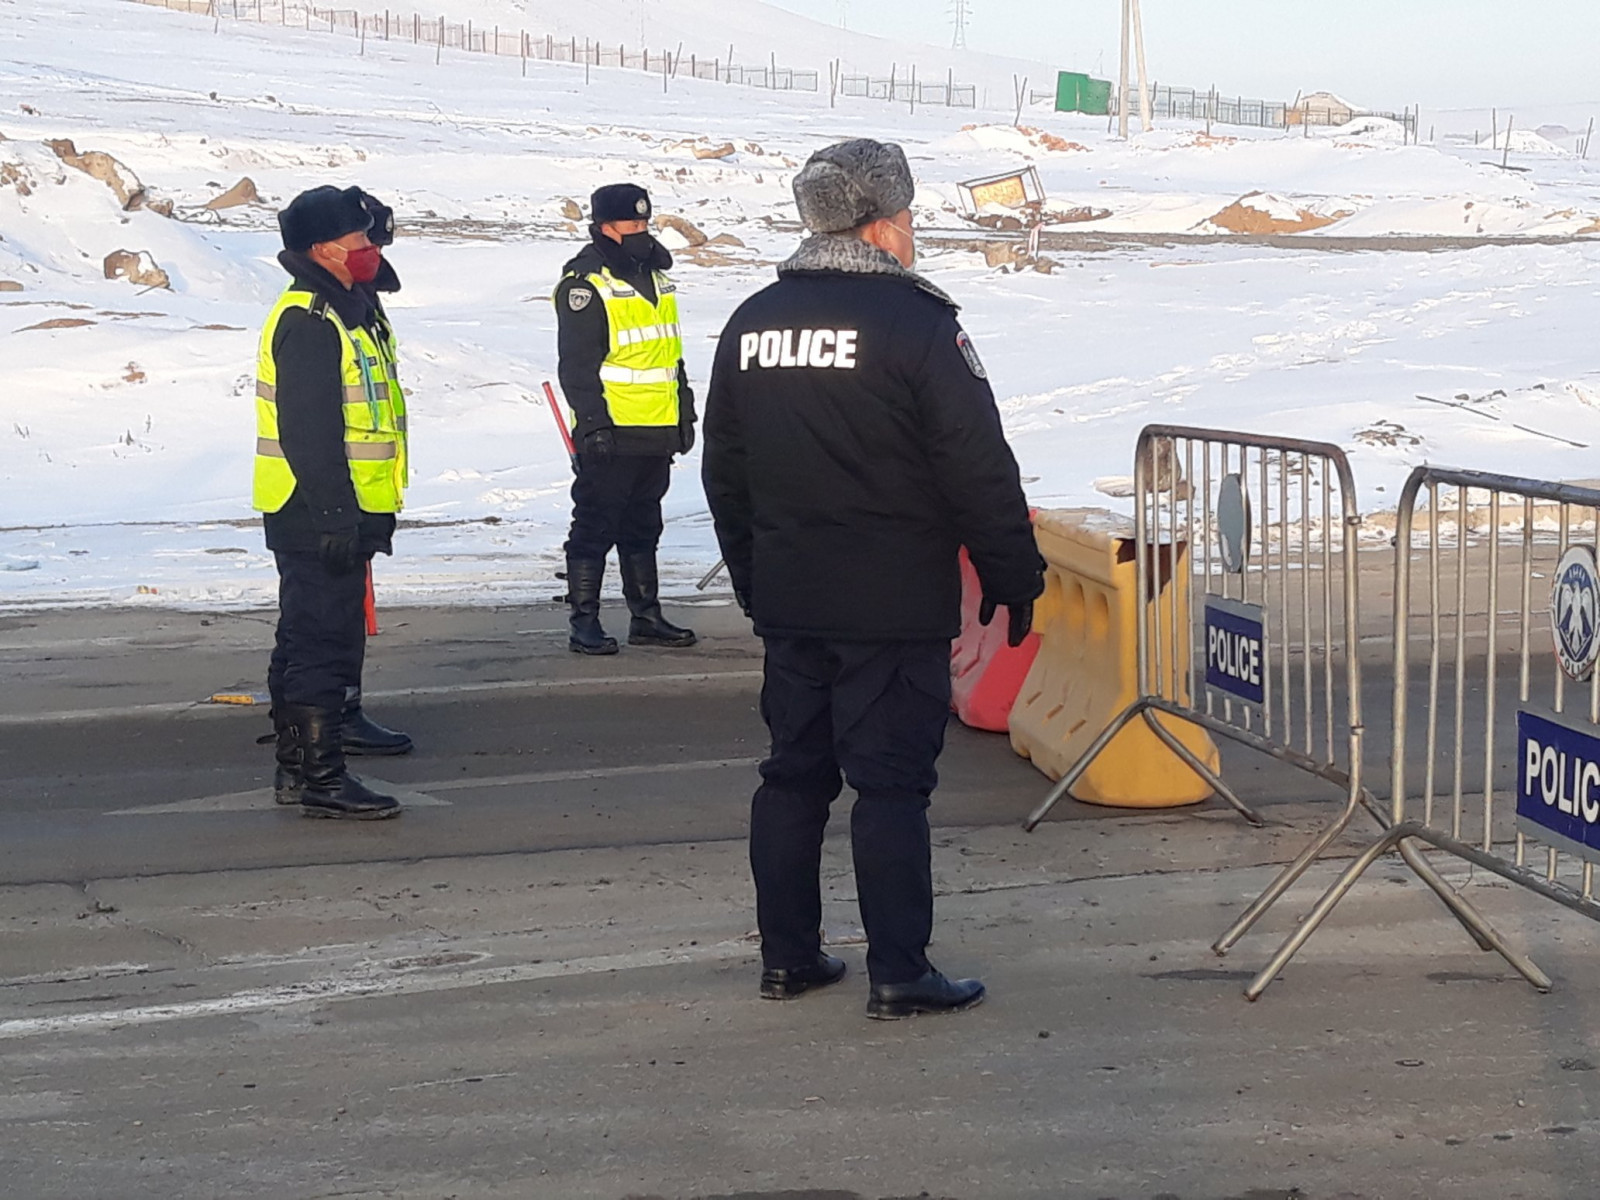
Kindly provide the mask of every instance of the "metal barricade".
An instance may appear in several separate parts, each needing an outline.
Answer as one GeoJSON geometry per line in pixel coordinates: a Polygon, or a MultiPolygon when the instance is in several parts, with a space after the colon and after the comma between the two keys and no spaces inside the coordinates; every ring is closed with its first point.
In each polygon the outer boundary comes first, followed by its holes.
{"type": "MultiPolygon", "coordinates": [[[[1397,519],[1391,807],[1388,830],[1351,863],[1252,985],[1257,995],[1295,954],[1372,863],[1397,845],[1415,867],[1414,843],[1425,843],[1599,921],[1600,905],[1594,896],[1594,864],[1600,856],[1600,679],[1593,667],[1600,644],[1600,580],[1593,543],[1600,538],[1600,490],[1496,474],[1418,467],[1402,492],[1397,519]],[[1549,578],[1552,649],[1535,654],[1537,602],[1535,579],[1549,578]],[[1426,565],[1427,589],[1421,613],[1414,611],[1412,576],[1420,561],[1426,565]],[[1413,680],[1411,645],[1420,639],[1426,646],[1426,671],[1413,680]],[[1418,550],[1419,505],[1425,500],[1426,546],[1418,550]],[[1542,867],[1529,861],[1534,849],[1542,847],[1542,867]],[[1413,701],[1423,710],[1412,721],[1413,701]]],[[[1496,951],[1537,990],[1550,990],[1549,978],[1459,898],[1458,914],[1483,949],[1496,951]]]]}
{"type": "MultiPolygon", "coordinates": [[[[1140,698],[1109,725],[1030,816],[1024,827],[1032,831],[1128,722],[1139,718],[1236,810],[1257,826],[1262,821],[1232,790],[1158,723],[1157,713],[1169,714],[1278,759],[1344,790],[1344,807],[1212,946],[1219,955],[1227,952],[1365,810],[1387,831],[1390,820],[1364,785],[1358,540],[1361,523],[1353,477],[1345,452],[1332,444],[1208,429],[1158,425],[1143,430],[1136,451],[1134,485],[1137,586],[1145,604],[1136,645],[1140,698]],[[1188,589],[1188,604],[1167,606],[1171,627],[1163,630],[1156,588],[1167,570],[1176,570],[1187,554],[1200,586],[1188,589]],[[1186,627],[1190,634],[1188,656],[1173,654],[1186,627]]],[[[1487,948],[1480,919],[1409,844],[1400,851],[1415,871],[1487,948]]],[[[1269,967],[1245,993],[1254,1000],[1276,971],[1269,967]]],[[[1279,969],[1293,948],[1274,962],[1279,969]]]]}
{"type": "Polygon", "coordinates": [[[1140,718],[1230,805],[1254,824],[1262,823],[1225,782],[1167,734],[1155,714],[1167,713],[1280,759],[1345,789],[1353,805],[1361,794],[1361,720],[1357,628],[1358,578],[1354,554],[1359,517],[1348,460],[1338,446],[1209,429],[1154,425],[1142,430],[1135,458],[1134,508],[1137,586],[1145,608],[1137,630],[1138,700],[1114,720],[1031,815],[1024,827],[1032,831],[1127,723],[1140,718]],[[1158,618],[1156,583],[1180,568],[1196,573],[1186,604],[1167,605],[1167,618],[1158,618]],[[1187,630],[1190,653],[1178,653],[1187,630]]]}

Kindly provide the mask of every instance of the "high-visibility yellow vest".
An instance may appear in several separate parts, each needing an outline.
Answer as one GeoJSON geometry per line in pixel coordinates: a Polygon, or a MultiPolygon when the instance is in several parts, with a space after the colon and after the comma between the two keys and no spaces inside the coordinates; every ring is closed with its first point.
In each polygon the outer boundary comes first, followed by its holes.
{"type": "Polygon", "coordinates": [[[683,356],[675,285],[661,272],[653,273],[658,299],[654,305],[637,289],[614,275],[605,267],[584,277],[603,301],[608,319],[610,347],[599,373],[611,422],[618,427],[676,426],[679,422],[678,365],[683,356]]]}
{"type": "Polygon", "coordinates": [[[359,509],[374,513],[399,513],[408,476],[405,398],[398,380],[393,336],[375,339],[365,328],[347,329],[334,310],[313,293],[290,288],[281,296],[267,318],[258,348],[256,395],[257,435],[252,503],[255,510],[267,513],[280,512],[296,488],[296,479],[280,444],[276,397],[277,367],[273,353],[274,336],[284,312],[294,308],[305,309],[330,322],[340,335],[345,454],[359,509]]]}

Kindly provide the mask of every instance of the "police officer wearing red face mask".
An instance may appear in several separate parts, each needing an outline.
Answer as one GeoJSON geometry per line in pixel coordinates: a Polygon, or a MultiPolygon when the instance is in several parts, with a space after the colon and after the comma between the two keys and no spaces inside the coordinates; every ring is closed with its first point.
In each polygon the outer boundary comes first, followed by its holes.
{"type": "Polygon", "coordinates": [[[398,815],[399,803],[366,787],[345,765],[346,753],[402,753],[411,741],[368,720],[359,709],[365,643],[364,610],[366,567],[374,553],[392,553],[392,538],[406,483],[405,400],[398,381],[393,337],[376,295],[399,285],[372,239],[371,199],[357,188],[321,187],[300,194],[278,215],[284,248],[278,259],[292,280],[267,318],[258,351],[253,504],[263,515],[267,547],[274,552],[280,576],[280,614],[269,676],[277,744],[276,798],[309,816],[374,819],[398,815]]]}

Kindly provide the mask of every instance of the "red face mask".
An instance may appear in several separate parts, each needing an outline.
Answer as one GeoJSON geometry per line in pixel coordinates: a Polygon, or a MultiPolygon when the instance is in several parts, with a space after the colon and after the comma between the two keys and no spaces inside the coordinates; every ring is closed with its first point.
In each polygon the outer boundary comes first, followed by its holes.
{"type": "Polygon", "coordinates": [[[346,251],[344,266],[356,283],[370,283],[376,278],[382,261],[382,253],[379,247],[370,245],[346,251]]]}

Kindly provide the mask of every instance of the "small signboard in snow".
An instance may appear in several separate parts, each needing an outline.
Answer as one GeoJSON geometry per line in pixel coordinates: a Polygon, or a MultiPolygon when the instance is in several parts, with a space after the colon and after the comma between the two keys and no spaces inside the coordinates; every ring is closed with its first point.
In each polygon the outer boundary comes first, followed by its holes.
{"type": "Polygon", "coordinates": [[[969,216],[975,216],[987,209],[1013,210],[1043,204],[1045,197],[1036,169],[1030,166],[1021,170],[962,182],[958,186],[964,213],[969,216]]]}

